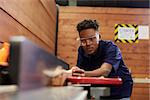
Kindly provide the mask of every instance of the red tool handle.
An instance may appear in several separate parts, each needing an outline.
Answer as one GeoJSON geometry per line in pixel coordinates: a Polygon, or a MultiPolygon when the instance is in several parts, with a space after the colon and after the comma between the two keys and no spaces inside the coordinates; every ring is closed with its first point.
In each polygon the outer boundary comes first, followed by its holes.
{"type": "Polygon", "coordinates": [[[95,77],[75,77],[71,76],[73,77],[68,77],[67,80],[69,82],[77,84],[92,84],[107,85],[121,85],[122,83],[122,79],[120,78],[109,78],[95,77]]]}

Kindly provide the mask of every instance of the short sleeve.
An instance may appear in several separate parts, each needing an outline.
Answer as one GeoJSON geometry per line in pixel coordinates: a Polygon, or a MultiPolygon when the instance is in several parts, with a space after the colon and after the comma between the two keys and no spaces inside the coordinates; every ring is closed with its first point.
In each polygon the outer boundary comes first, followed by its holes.
{"type": "Polygon", "coordinates": [[[104,58],[104,62],[111,64],[115,71],[117,71],[118,67],[119,69],[120,62],[122,58],[122,56],[120,50],[115,44],[112,43],[110,44],[106,47],[106,50],[104,58]]]}
{"type": "Polygon", "coordinates": [[[76,66],[81,67],[81,63],[83,58],[82,55],[82,51],[80,46],[78,50],[78,55],[77,62],[76,66]]]}

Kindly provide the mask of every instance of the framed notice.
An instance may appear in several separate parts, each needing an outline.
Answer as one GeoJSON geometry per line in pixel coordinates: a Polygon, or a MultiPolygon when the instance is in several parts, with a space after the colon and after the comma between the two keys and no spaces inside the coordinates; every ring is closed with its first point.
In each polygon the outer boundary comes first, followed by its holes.
{"type": "Polygon", "coordinates": [[[115,27],[115,32],[114,30],[115,36],[115,42],[130,43],[138,43],[138,25],[132,24],[116,24],[115,27]]]}

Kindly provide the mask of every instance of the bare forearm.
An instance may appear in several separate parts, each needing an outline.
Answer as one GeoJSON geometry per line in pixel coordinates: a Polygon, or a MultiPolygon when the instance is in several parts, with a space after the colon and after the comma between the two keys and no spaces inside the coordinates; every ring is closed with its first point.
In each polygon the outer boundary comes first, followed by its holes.
{"type": "Polygon", "coordinates": [[[98,69],[91,71],[85,71],[85,76],[89,77],[96,76],[108,76],[109,72],[105,70],[103,70],[99,68],[100,69],[98,69]]]}
{"type": "Polygon", "coordinates": [[[103,76],[107,77],[111,71],[112,67],[111,65],[107,63],[103,63],[101,67],[95,70],[91,71],[85,71],[85,76],[91,77],[94,76],[103,76]]]}
{"type": "Polygon", "coordinates": [[[107,77],[111,71],[112,67],[113,66],[107,63],[103,63],[99,68],[92,71],[84,71],[84,70],[77,67],[77,66],[71,68],[73,69],[71,69],[73,74],[71,75],[75,75],[82,76],[91,77],[96,76],[94,77],[99,76],[97,77],[103,76],[107,77]],[[77,73],[77,74],[76,75],[76,73],[77,73]]]}

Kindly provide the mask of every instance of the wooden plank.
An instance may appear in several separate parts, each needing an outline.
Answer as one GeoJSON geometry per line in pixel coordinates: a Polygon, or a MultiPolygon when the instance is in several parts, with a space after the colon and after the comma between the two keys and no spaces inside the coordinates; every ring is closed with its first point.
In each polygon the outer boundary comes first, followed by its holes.
{"type": "Polygon", "coordinates": [[[149,71],[149,68],[145,66],[141,66],[137,67],[133,66],[126,66],[133,70],[130,71],[132,72],[137,70],[141,71],[140,70],[147,72],[149,71]]]}
{"type": "Polygon", "coordinates": [[[140,67],[144,67],[142,66],[146,67],[149,67],[149,62],[147,62],[144,60],[140,61],[142,60],[124,60],[124,62],[125,62],[127,66],[140,67]],[[143,62],[144,62],[144,63],[143,64],[143,62]]]}
{"type": "Polygon", "coordinates": [[[4,0],[0,2],[0,7],[8,13],[16,20],[29,30],[38,37],[43,39],[44,42],[49,45],[53,46],[54,49],[55,29],[55,24],[49,17],[42,5],[38,0],[8,0],[4,0]]]}
{"type": "Polygon", "coordinates": [[[79,14],[69,13],[69,17],[68,14],[68,13],[59,14],[61,15],[59,16],[63,18],[60,19],[63,19],[66,23],[65,25],[70,22],[67,21],[71,20],[74,22],[70,23],[70,25],[74,25],[78,24],[76,23],[85,19],[92,18],[97,20],[100,24],[101,25],[105,25],[102,27],[107,26],[111,26],[118,23],[134,24],[149,24],[150,20],[149,22],[149,18],[148,16],[138,15],[139,14],[135,15],[123,15],[111,14],[113,15],[109,14],[86,14],[88,13],[79,14]],[[138,23],[137,21],[138,19],[138,23]],[[108,19],[110,20],[107,20],[108,19]]]}
{"type": "Polygon", "coordinates": [[[136,71],[132,71],[132,74],[143,74],[148,75],[149,73],[149,72],[142,70],[143,71],[139,70],[134,70],[136,71]]]}
{"type": "Polygon", "coordinates": [[[135,83],[133,86],[132,97],[131,95],[131,100],[139,100],[143,99],[144,100],[148,100],[149,96],[149,94],[150,84],[146,83],[142,84],[143,83],[135,83]]]}
{"type": "Polygon", "coordinates": [[[55,24],[56,22],[57,10],[56,11],[57,7],[56,9],[56,4],[54,0],[40,0],[42,4],[48,13],[50,17],[54,22],[55,24]]]}
{"type": "Polygon", "coordinates": [[[149,74],[141,74],[137,73],[139,74],[135,73],[137,74],[133,73],[132,76],[132,77],[137,78],[147,78],[145,77],[150,78],[149,74]]]}
{"type": "Polygon", "coordinates": [[[125,53],[127,54],[123,54],[124,61],[125,60],[142,60],[148,62],[150,60],[148,55],[145,53],[146,54],[138,53],[134,54],[136,53],[125,53]]]}
{"type": "Polygon", "coordinates": [[[140,40],[139,43],[135,43],[131,44],[125,43],[126,44],[122,43],[116,43],[119,47],[123,53],[134,53],[132,54],[140,53],[144,53],[148,54],[150,49],[150,47],[149,49],[150,45],[149,40],[140,40]]]}
{"type": "Polygon", "coordinates": [[[126,14],[124,15],[129,14],[134,15],[138,14],[145,15],[149,15],[149,13],[150,9],[148,8],[141,8],[143,9],[138,8],[134,9],[130,8],[121,8],[117,9],[119,8],[109,7],[77,7],[67,6],[65,7],[61,6],[60,9],[60,13],[82,13],[80,14],[85,13],[91,14],[89,13],[93,14],[94,13],[100,14],[99,13],[116,14],[119,14],[117,13],[122,14],[126,14]]]}
{"type": "Polygon", "coordinates": [[[149,95],[145,95],[139,94],[137,95],[133,95],[131,98],[131,100],[149,100],[149,95]]]}
{"type": "MultiPolygon", "coordinates": [[[[72,46],[76,44],[76,46],[79,41],[75,40],[78,38],[66,38],[65,42],[63,38],[60,38],[58,42],[64,46],[68,44],[65,43],[68,43],[70,47],[71,46],[72,46]]],[[[74,48],[74,47],[73,46],[73,48],[74,48]]]]}
{"type": "MultiPolygon", "coordinates": [[[[149,89],[147,88],[134,88],[133,91],[133,93],[139,95],[137,94],[141,95],[139,94],[148,95],[149,93],[149,89]]],[[[144,84],[143,83],[143,85],[144,85],[144,84]]]]}
{"type": "Polygon", "coordinates": [[[70,38],[75,39],[75,42],[78,37],[79,39],[79,37],[78,33],[71,31],[73,32],[69,31],[71,32],[67,31],[59,31],[59,33],[58,38],[63,39],[65,38],[68,39],[70,38]]]}
{"type": "Polygon", "coordinates": [[[140,88],[150,88],[150,84],[148,83],[143,83],[145,84],[139,83],[135,83],[134,86],[134,88],[138,87],[138,88],[142,87],[140,88]]]}
{"type": "Polygon", "coordinates": [[[53,53],[54,55],[54,48],[46,44],[45,42],[35,35],[30,31],[23,26],[19,23],[16,21],[5,12],[4,11],[0,9],[0,40],[3,41],[10,41],[8,40],[12,37],[11,36],[21,35],[25,36],[31,40],[35,43],[39,45],[41,47],[47,51],[53,53]]]}
{"type": "MultiPolygon", "coordinates": [[[[86,19],[95,19],[100,21],[102,20],[107,21],[109,25],[113,24],[108,22],[112,20],[113,23],[114,21],[119,23],[123,22],[121,23],[125,22],[123,23],[129,23],[133,24],[137,23],[135,24],[141,24],[135,21],[139,20],[141,22],[145,21],[146,20],[148,21],[144,23],[149,23],[148,16],[138,15],[123,15],[119,14],[121,15],[117,14],[111,14],[113,15],[107,14],[94,14],[96,13],[90,14],[88,14],[84,13],[86,14],[82,13],[84,14],[75,13],[77,14],[73,13],[69,13],[69,15],[68,17],[68,13],[63,13],[59,15],[63,18],[61,19],[74,19],[72,20],[77,19],[79,19],[79,21],[86,19]],[[106,19],[110,18],[108,19],[110,20],[108,20],[106,19]]],[[[107,24],[106,22],[105,24],[107,24]]]]}
{"type": "MultiPolygon", "coordinates": [[[[64,52],[65,53],[61,53],[61,57],[62,56],[66,58],[73,58],[71,59],[77,58],[77,54],[74,54],[74,52],[70,53],[64,52]]],[[[57,54],[60,55],[60,52],[57,54]]]]}

